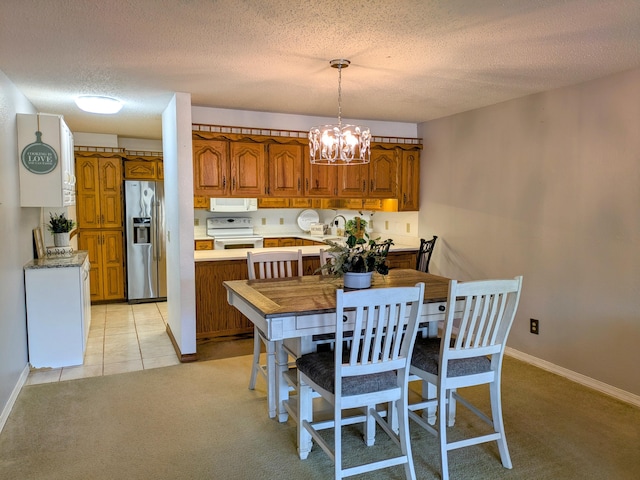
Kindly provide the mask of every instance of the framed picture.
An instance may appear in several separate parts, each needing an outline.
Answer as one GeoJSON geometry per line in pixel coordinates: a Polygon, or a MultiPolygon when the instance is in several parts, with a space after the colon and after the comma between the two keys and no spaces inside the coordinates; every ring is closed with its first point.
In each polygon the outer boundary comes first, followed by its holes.
{"type": "Polygon", "coordinates": [[[33,233],[34,241],[37,258],[43,258],[45,255],[45,250],[42,232],[41,228],[34,228],[33,233]]]}

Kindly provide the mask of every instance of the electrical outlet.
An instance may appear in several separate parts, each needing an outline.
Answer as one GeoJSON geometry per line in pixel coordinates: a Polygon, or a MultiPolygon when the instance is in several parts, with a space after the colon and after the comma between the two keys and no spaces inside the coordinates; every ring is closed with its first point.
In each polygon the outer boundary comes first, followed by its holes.
{"type": "Polygon", "coordinates": [[[284,218],[280,218],[279,221],[280,225],[283,225],[284,223],[284,218]]]}
{"type": "Polygon", "coordinates": [[[261,223],[262,225],[266,225],[266,218],[262,217],[264,218],[261,218],[261,223]]]}
{"type": "Polygon", "coordinates": [[[389,221],[385,220],[385,230],[389,230],[389,221]]]}
{"type": "Polygon", "coordinates": [[[539,334],[539,320],[531,318],[530,321],[530,333],[535,334],[539,334]]]}
{"type": "Polygon", "coordinates": [[[406,225],[406,231],[407,233],[411,233],[411,225],[412,224],[408,223],[406,225]]]}
{"type": "Polygon", "coordinates": [[[194,218],[194,226],[199,226],[199,220],[198,218],[194,218]]]}

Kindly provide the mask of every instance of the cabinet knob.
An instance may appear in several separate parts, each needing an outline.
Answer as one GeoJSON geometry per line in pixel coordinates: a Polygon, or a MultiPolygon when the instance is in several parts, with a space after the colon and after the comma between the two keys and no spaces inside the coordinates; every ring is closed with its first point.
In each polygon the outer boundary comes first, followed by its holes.
{"type": "Polygon", "coordinates": [[[438,310],[442,312],[444,312],[446,308],[445,305],[439,305],[438,310]]]}

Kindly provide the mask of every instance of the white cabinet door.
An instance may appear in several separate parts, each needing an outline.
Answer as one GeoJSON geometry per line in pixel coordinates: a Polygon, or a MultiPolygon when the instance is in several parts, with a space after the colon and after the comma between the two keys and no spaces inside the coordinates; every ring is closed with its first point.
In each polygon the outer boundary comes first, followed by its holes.
{"type": "Polygon", "coordinates": [[[59,207],[75,205],[75,190],[74,146],[72,134],[61,116],[48,114],[17,114],[18,147],[17,158],[19,163],[21,207],[59,207]]]}

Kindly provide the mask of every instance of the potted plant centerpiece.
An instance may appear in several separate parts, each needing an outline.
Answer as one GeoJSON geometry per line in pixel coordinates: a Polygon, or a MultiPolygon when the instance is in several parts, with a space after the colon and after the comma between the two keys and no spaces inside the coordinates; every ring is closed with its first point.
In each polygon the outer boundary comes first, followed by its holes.
{"type": "Polygon", "coordinates": [[[72,219],[67,219],[64,213],[50,213],[50,218],[48,228],[53,236],[55,247],[63,247],[69,245],[70,231],[74,229],[75,223],[72,219]]]}
{"type": "Polygon", "coordinates": [[[371,240],[356,217],[354,224],[347,226],[347,237],[344,242],[326,241],[331,247],[327,250],[333,259],[325,265],[321,266],[319,270],[337,277],[344,277],[344,287],[349,288],[370,288],[372,274],[376,272],[383,275],[387,274],[389,269],[386,263],[386,259],[389,248],[394,242],[390,239],[380,242],[379,238],[371,240]]]}

